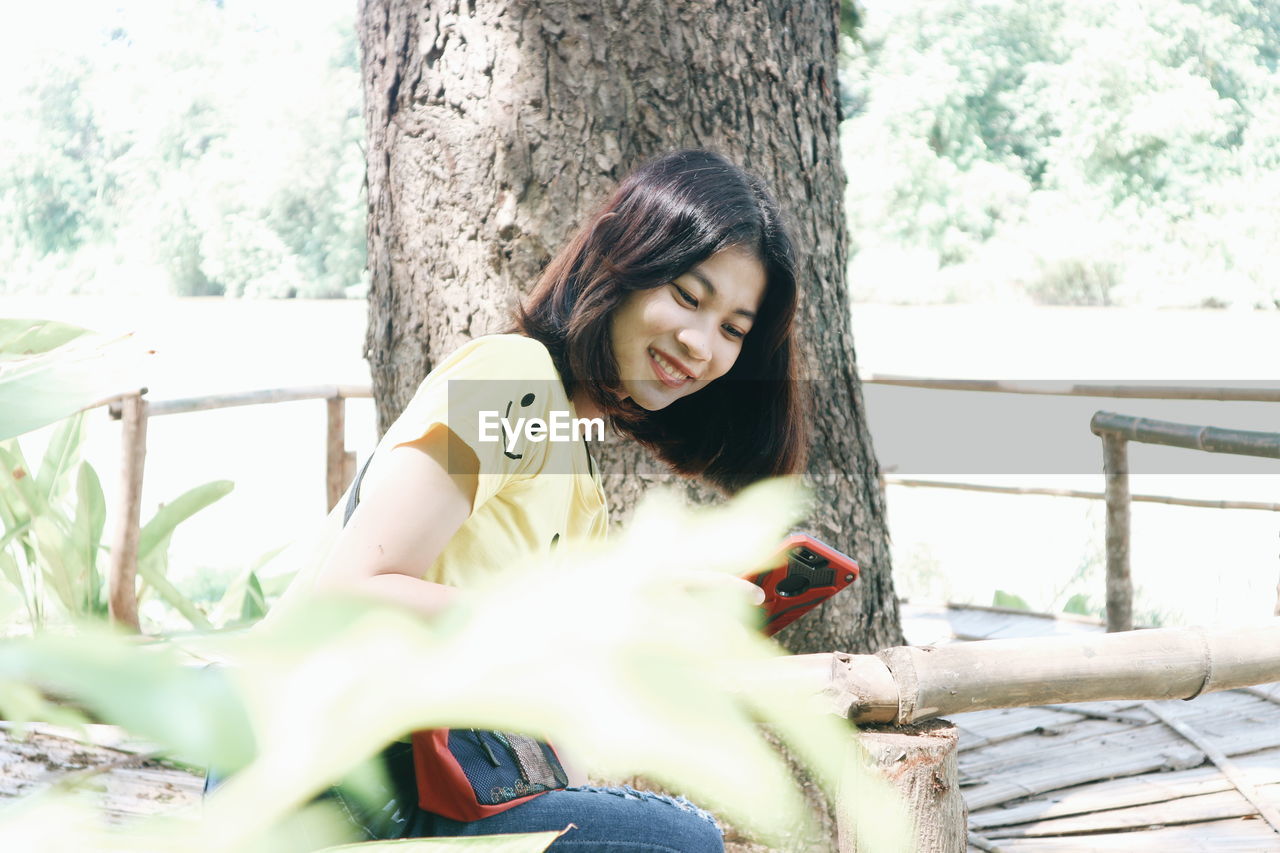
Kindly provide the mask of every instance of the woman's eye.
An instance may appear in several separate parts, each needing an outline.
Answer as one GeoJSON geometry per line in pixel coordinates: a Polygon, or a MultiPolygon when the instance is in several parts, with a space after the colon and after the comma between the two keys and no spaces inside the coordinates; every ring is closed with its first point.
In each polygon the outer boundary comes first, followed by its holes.
{"type": "Polygon", "coordinates": [[[678,285],[673,284],[681,301],[692,307],[696,308],[699,304],[697,299],[687,291],[678,285]]]}
{"type": "Polygon", "coordinates": [[[745,332],[744,332],[737,328],[726,324],[723,328],[726,333],[731,337],[737,339],[741,339],[745,337],[745,332]]]}

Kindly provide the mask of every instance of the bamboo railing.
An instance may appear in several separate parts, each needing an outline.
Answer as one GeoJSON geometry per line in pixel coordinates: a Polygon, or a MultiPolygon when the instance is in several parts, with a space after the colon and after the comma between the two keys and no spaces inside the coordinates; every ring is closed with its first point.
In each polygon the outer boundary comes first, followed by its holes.
{"type": "Polygon", "coordinates": [[[1142,384],[1075,383],[1056,381],[1021,381],[930,378],[902,376],[887,374],[869,374],[860,378],[862,383],[937,390],[953,390],[995,393],[1140,399],[1225,401],[1244,402],[1280,402],[1280,385],[1259,385],[1255,387],[1200,385],[1181,385],[1153,383],[1142,384]]]}
{"type": "MultiPolygon", "coordinates": [[[[373,397],[369,386],[324,385],[260,390],[168,400],[148,400],[146,388],[100,401],[87,408],[107,406],[113,418],[122,420],[122,475],[120,489],[121,511],[114,534],[110,573],[110,610],[114,620],[137,629],[137,603],[135,594],[137,539],[146,448],[146,424],[149,417],[244,406],[313,399],[326,400],[326,506],[333,507],[354,475],[355,455],[345,450],[345,399],[373,397]]],[[[1142,385],[940,379],[874,374],[863,376],[862,383],[931,389],[1043,395],[1109,397],[1124,398],[1280,402],[1280,386],[1247,388],[1180,385],[1142,385]]],[[[1041,488],[1013,487],[887,476],[882,481],[903,486],[944,488],[1028,495],[1047,495],[1106,500],[1103,493],[1041,488]]],[[[1130,495],[1129,500],[1204,507],[1280,511],[1280,504],[1243,501],[1207,501],[1156,495],[1130,495]]]]}
{"type": "MultiPolygon", "coordinates": [[[[1248,402],[1280,402],[1280,385],[1259,384],[1254,387],[1199,385],[1079,383],[1056,381],[1019,381],[930,378],[885,374],[864,374],[860,381],[864,384],[915,388],[927,390],[946,390],[988,393],[1133,399],[1248,402]]],[[[940,488],[993,493],[1065,497],[1105,500],[1104,493],[1050,488],[997,486],[958,481],[900,477],[886,472],[881,477],[882,483],[910,487],[940,488]]],[[[1131,501],[1206,508],[1280,511],[1280,503],[1227,500],[1202,500],[1159,495],[1131,495],[1131,501]]]]}
{"type": "MultiPolygon", "coordinates": [[[[1132,629],[1132,583],[1129,572],[1129,504],[1136,501],[1209,508],[1280,511],[1280,503],[1225,500],[1212,501],[1159,495],[1136,495],[1129,493],[1126,442],[1131,440],[1207,451],[1280,458],[1280,434],[1194,426],[1114,415],[1115,420],[1096,427],[1101,412],[1095,415],[1093,431],[1103,439],[1105,493],[1061,489],[999,486],[964,482],[881,475],[882,484],[1026,495],[1060,496],[1107,501],[1107,622],[1109,632],[1132,629]]],[[[943,379],[873,374],[862,376],[862,383],[923,389],[1012,394],[1147,399],[1248,402],[1280,402],[1280,385],[1255,383],[1254,387],[1149,383],[1126,384],[943,379]]],[[[1275,613],[1280,616],[1280,589],[1278,585],[1275,613]]]]}
{"type": "MultiPolygon", "coordinates": [[[[906,487],[938,488],[1001,494],[1065,497],[1094,500],[1106,500],[1105,492],[1067,489],[1005,486],[920,478],[908,478],[886,473],[882,478],[885,483],[906,487]]],[[[1254,501],[1197,499],[1162,495],[1130,494],[1131,502],[1147,502],[1189,507],[1223,509],[1241,509],[1280,512],[1280,503],[1254,501]]]]}
{"type": "Polygon", "coordinates": [[[109,583],[109,610],[112,620],[135,631],[139,630],[136,590],[137,557],[142,489],[145,466],[147,422],[152,417],[243,406],[316,399],[326,400],[326,506],[332,509],[354,476],[356,455],[345,450],[345,399],[373,397],[368,386],[323,385],[278,389],[269,389],[157,401],[146,399],[147,389],[106,399],[87,408],[107,406],[111,417],[122,421],[122,470],[119,491],[120,514],[113,535],[109,583]]]}
{"type": "MultiPolygon", "coordinates": [[[[1280,459],[1280,433],[1272,433],[1227,429],[1154,420],[1100,411],[1094,414],[1090,425],[1091,431],[1102,439],[1106,485],[1106,610],[1108,631],[1128,631],[1132,629],[1132,603],[1133,589],[1130,571],[1130,496],[1128,474],[1127,444],[1132,441],[1211,452],[1280,459]]],[[[1280,616],[1280,600],[1275,611],[1280,616]]]]}

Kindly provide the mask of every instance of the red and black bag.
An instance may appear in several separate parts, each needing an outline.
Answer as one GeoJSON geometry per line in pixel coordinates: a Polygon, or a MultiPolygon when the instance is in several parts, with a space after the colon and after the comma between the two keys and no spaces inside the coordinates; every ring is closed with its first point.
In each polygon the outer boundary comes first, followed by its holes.
{"type": "Polygon", "coordinates": [[[525,735],[477,729],[437,729],[415,732],[412,736],[414,765],[420,805],[424,810],[460,821],[479,820],[518,805],[542,793],[566,787],[568,778],[552,747],[525,735]]]}
{"type": "MultiPolygon", "coordinates": [[[[509,809],[545,792],[567,787],[567,776],[553,748],[528,736],[506,732],[470,729],[435,729],[415,732],[411,736],[414,772],[420,808],[454,820],[469,822],[485,818],[509,809]]],[[[343,520],[344,527],[358,505],[360,484],[369,464],[366,460],[350,490],[343,520]]]]}

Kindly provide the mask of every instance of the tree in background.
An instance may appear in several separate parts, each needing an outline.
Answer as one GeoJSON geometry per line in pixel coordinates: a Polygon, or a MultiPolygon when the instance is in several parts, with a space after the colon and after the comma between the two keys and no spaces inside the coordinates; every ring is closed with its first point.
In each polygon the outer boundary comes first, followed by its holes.
{"type": "MultiPolygon", "coordinates": [[[[793,650],[868,650],[901,642],[882,499],[856,375],[844,278],[846,233],[841,204],[844,180],[838,154],[837,8],[829,2],[764,2],[745,7],[567,2],[428,4],[406,0],[365,0],[357,24],[362,48],[368,142],[370,313],[367,349],[382,429],[389,425],[434,363],[470,337],[504,330],[515,297],[532,285],[553,252],[627,171],[648,156],[680,146],[717,149],[765,178],[792,217],[804,300],[799,320],[815,381],[810,476],[818,493],[810,525],[816,534],[858,558],[864,572],[853,593],[839,598],[783,635],[793,650]]],[[[613,449],[603,464],[615,517],[625,517],[638,494],[664,475],[633,446],[613,449]]]]}
{"type": "Polygon", "coordinates": [[[58,4],[15,12],[0,39],[0,95],[6,107],[0,126],[0,293],[13,291],[252,296],[336,296],[364,290],[364,211],[358,67],[350,10],[335,2],[300,21],[260,3],[251,8],[190,0],[155,5],[133,0],[118,5],[58,4]]]}
{"type": "Polygon", "coordinates": [[[853,40],[846,43],[856,113],[845,129],[845,158],[856,180],[849,193],[855,294],[896,301],[1025,297],[1043,303],[1239,304],[1275,308],[1280,287],[1265,257],[1280,223],[1273,200],[1280,191],[1280,78],[1276,68],[1280,31],[1280,4],[1270,0],[1162,0],[1137,5],[1104,0],[989,0],[978,2],[869,3],[853,40]]]}

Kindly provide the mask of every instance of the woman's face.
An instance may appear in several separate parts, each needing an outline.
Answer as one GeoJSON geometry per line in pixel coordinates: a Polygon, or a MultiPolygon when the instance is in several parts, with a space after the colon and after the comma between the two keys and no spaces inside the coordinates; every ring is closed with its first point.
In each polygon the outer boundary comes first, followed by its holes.
{"type": "Polygon", "coordinates": [[[766,277],[762,264],[747,248],[731,247],[716,253],[671,282],[658,287],[629,293],[611,317],[612,348],[625,396],[646,410],[657,411],[726,374],[736,361],[765,293],[766,277]]]}

